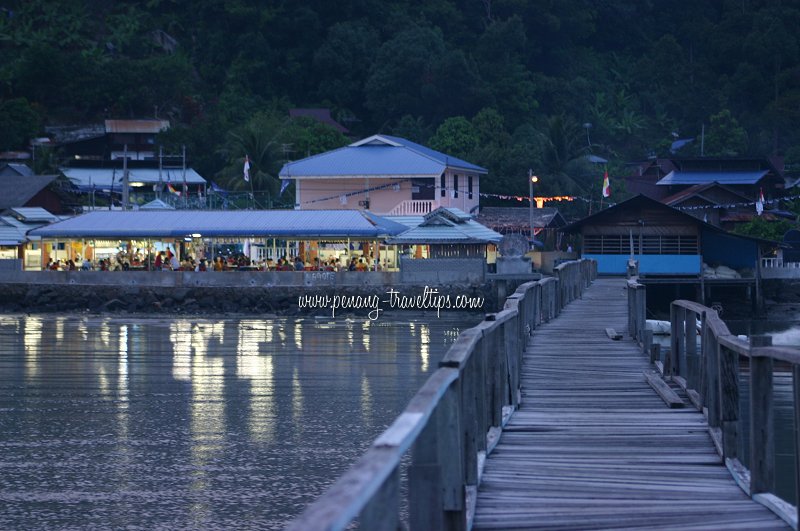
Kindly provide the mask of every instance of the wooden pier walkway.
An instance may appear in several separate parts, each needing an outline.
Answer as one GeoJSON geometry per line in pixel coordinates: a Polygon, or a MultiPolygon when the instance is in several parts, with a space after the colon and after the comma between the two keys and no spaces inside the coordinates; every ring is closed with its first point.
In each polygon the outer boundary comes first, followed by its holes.
{"type": "Polygon", "coordinates": [[[768,509],[750,499],[736,484],[713,447],[704,416],[693,407],[670,410],[647,383],[643,374],[650,364],[627,332],[627,303],[624,279],[597,279],[580,300],[572,301],[557,318],[537,328],[525,352],[522,377],[523,402],[506,427],[496,448],[487,460],[479,490],[473,528],[479,529],[788,529],[787,524],[768,509]],[[621,341],[610,340],[604,329],[610,327],[623,334],[621,341]]]}

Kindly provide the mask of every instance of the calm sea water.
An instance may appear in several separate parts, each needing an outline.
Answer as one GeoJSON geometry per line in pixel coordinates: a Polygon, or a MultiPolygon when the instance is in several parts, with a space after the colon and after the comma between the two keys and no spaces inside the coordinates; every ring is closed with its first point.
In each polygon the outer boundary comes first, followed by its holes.
{"type": "Polygon", "coordinates": [[[362,319],[243,319],[239,320],[32,316],[0,316],[0,529],[195,529],[200,528],[279,529],[348,467],[407,404],[461,330],[477,323],[481,316],[457,314],[434,316],[404,314],[373,321],[362,319]]]}

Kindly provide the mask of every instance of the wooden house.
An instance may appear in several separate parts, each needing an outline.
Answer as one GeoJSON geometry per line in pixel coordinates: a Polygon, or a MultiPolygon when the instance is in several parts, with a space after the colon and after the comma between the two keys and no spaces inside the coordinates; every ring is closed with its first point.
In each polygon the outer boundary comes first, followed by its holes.
{"type": "Polygon", "coordinates": [[[637,261],[639,275],[684,276],[700,278],[707,274],[704,263],[710,267],[724,266],[737,271],[743,277],[754,278],[763,248],[772,246],[771,242],[729,233],[689,214],[643,195],[639,195],[565,227],[564,232],[580,236],[582,257],[597,260],[599,274],[626,274],[629,259],[637,261]]]}
{"type": "Polygon", "coordinates": [[[762,191],[767,199],[779,197],[790,184],[786,178],[782,161],[778,158],[756,157],[727,157],[698,157],[696,158],[665,158],[653,159],[637,164],[632,174],[626,177],[626,186],[629,192],[661,200],[695,186],[718,183],[754,202],[762,191]]]}

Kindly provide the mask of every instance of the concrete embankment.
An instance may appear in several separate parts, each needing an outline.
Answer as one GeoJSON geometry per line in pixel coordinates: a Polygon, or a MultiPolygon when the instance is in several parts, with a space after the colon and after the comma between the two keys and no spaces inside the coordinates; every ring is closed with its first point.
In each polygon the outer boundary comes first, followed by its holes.
{"type": "Polygon", "coordinates": [[[502,281],[476,284],[427,285],[398,282],[397,276],[390,273],[349,274],[345,273],[245,273],[49,272],[23,273],[21,277],[0,279],[0,312],[81,312],[207,314],[249,312],[282,315],[329,315],[335,314],[376,315],[375,311],[414,310],[466,311],[489,312],[497,310],[498,297],[516,288],[502,281]]]}

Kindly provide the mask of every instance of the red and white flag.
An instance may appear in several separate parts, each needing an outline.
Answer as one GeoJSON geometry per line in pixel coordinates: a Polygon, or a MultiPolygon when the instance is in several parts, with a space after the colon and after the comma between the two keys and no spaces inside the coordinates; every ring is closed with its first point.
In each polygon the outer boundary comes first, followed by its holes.
{"type": "Polygon", "coordinates": [[[608,173],[609,172],[605,171],[604,176],[602,188],[602,196],[605,198],[609,197],[611,193],[610,188],[610,183],[608,173]]]}
{"type": "Polygon", "coordinates": [[[246,155],[244,165],[243,172],[243,176],[245,181],[248,182],[250,181],[250,162],[249,157],[250,156],[246,155]]]}
{"type": "Polygon", "coordinates": [[[760,189],[759,193],[759,197],[755,204],[755,208],[757,213],[759,216],[763,214],[765,199],[764,201],[763,189],[760,189]]]}

